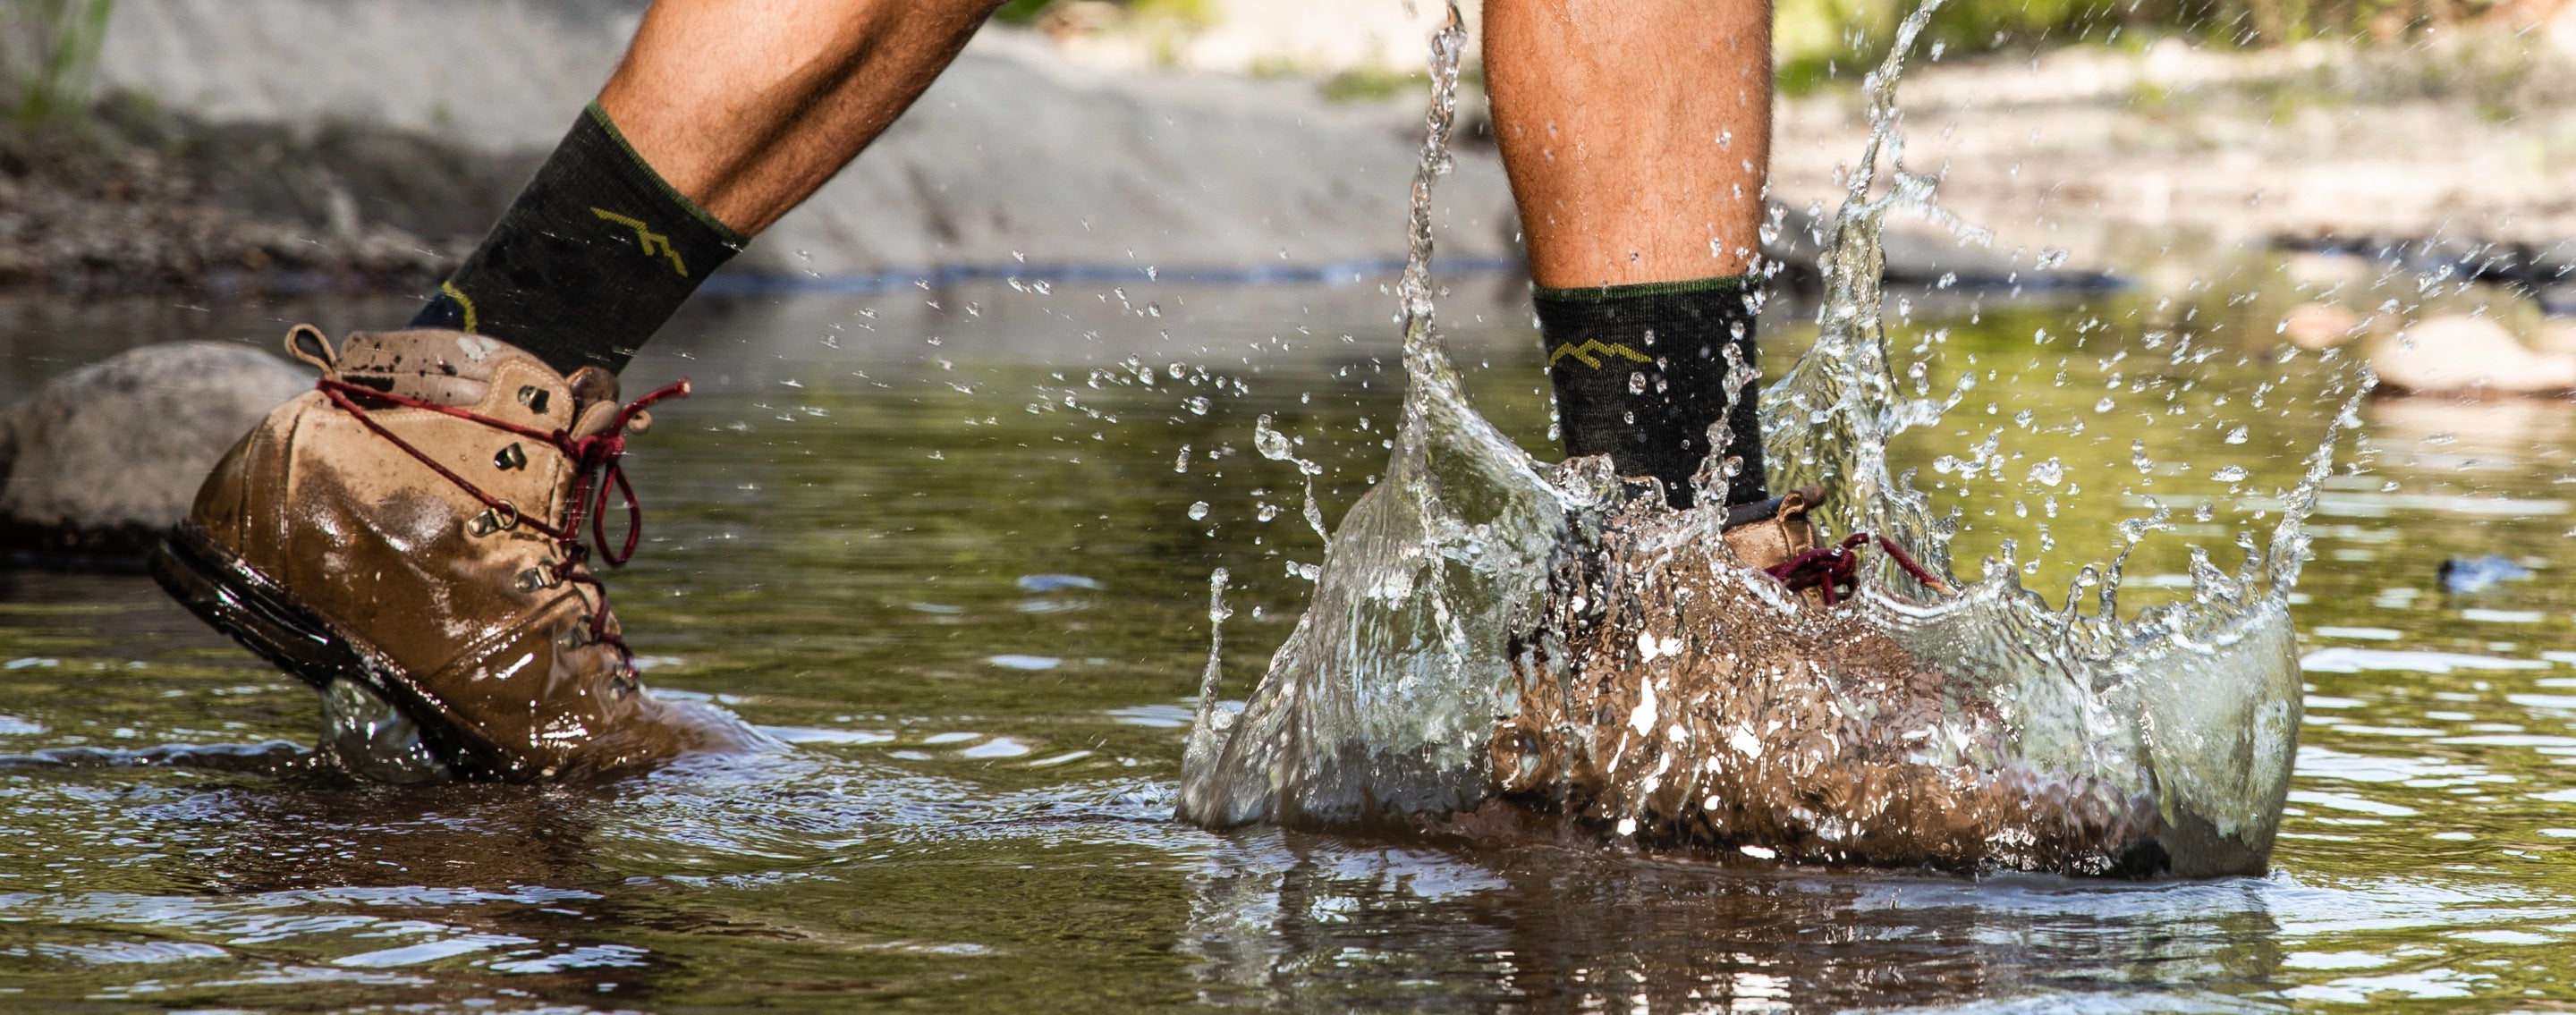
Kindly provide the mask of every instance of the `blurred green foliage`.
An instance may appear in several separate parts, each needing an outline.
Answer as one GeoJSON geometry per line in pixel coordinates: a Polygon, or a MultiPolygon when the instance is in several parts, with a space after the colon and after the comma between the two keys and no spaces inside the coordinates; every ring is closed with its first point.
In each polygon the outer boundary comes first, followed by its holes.
{"type": "Polygon", "coordinates": [[[99,56],[113,8],[113,0],[0,0],[0,86],[5,86],[5,113],[12,125],[22,130],[77,121],[86,113],[99,56]]]}
{"type": "MultiPolygon", "coordinates": [[[[2361,43],[2406,41],[2438,26],[2500,19],[2506,5],[2490,0],[1947,0],[1933,16],[1924,43],[1952,54],[2037,49],[2080,43],[2137,47],[2159,38],[2176,37],[2201,44],[2250,48],[2328,38],[2361,43]]],[[[1777,0],[1775,31],[1782,88],[1794,92],[1809,90],[1827,80],[1854,76],[1881,55],[1899,19],[1914,6],[1915,0],[1777,0]]]]}

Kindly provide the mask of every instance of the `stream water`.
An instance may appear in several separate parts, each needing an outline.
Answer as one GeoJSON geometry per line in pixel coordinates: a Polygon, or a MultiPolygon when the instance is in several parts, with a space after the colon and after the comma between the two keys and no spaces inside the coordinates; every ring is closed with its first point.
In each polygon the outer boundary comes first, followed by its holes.
{"type": "MultiPolygon", "coordinates": [[[[2165,884],[1831,872],[1636,857],[1599,845],[1454,850],[1257,828],[1213,834],[1171,821],[1184,737],[1207,648],[1207,575],[1229,569],[1228,671],[1257,674],[1309,599],[1322,542],[1301,517],[1301,471],[1257,452],[1261,416],[1312,463],[1323,515],[1337,520],[1385,461],[1404,377],[1380,285],[1211,289],[1141,283],[1124,289],[1011,287],[707,303],[676,323],[632,375],[643,386],[685,373],[699,383],[630,458],[647,505],[647,550],[613,581],[655,686],[709,695],[800,743],[792,758],[681,768],[615,787],[386,789],[269,771],[291,748],[217,767],[12,768],[0,785],[0,1006],[18,1010],[508,1008],[1089,1011],[1264,1003],[1293,1010],[1823,1010],[1959,1004],[1996,1010],[2161,1010],[2422,1000],[2429,1010],[2497,1010],[2576,999],[2576,767],[2576,598],[2564,585],[2576,427],[2556,403],[2375,401],[2362,410],[2372,472],[2330,481],[2311,528],[2317,552],[2291,608],[2308,671],[2298,772],[2269,877],[2165,884]],[[2495,553],[2537,566],[2536,580],[2446,596],[2432,577],[2445,556],[2495,553]]],[[[1890,454],[1964,507],[1956,557],[2109,533],[2156,497],[2176,513],[2128,562],[2130,609],[2189,596],[2190,543],[2223,551],[2322,439],[2340,366],[2277,359],[2288,286],[2275,266],[2249,261],[2202,290],[2052,302],[1896,293],[1895,349],[1924,348],[1938,389],[1971,369],[1982,380],[1942,428],[1904,434],[1890,454]],[[2006,433],[1963,493],[1959,462],[2006,433]]],[[[0,573],[0,750],[98,752],[311,742],[316,700],[198,625],[141,577],[0,573]]],[[[1,397],[136,343],[205,334],[268,343],[287,319],[343,328],[401,316],[399,300],[227,304],[0,302],[1,397]]],[[[1513,441],[1545,447],[1544,374],[1513,281],[1455,279],[1441,309],[1467,395],[1513,441]]],[[[1796,351],[1808,313],[1783,304],[1768,348],[1796,351]]],[[[2024,581],[2063,589],[2075,564],[2048,562],[2024,581]]]]}
{"type": "MultiPolygon", "coordinates": [[[[1459,846],[1175,822],[1184,748],[1209,650],[1209,575],[1224,570],[1226,693],[1244,693],[1315,596],[1327,528],[1390,468],[1412,363],[1387,317],[1398,281],[1218,289],[1138,280],[1128,285],[1012,283],[883,294],[702,299],[629,372],[637,390],[686,374],[697,386],[629,456],[650,527],[636,564],[611,576],[630,637],[662,692],[708,696],[797,745],[786,757],[695,761],[608,787],[365,786],[305,764],[319,706],[132,576],[0,571],[0,1009],[40,1011],[1138,1010],[1835,1011],[2511,1010],[2576,1004],[2576,597],[2565,584],[2576,425],[2558,402],[2372,400],[2357,412],[2358,470],[2324,479],[2305,531],[2315,553],[2295,591],[2264,585],[2303,669],[2296,769],[2268,876],[2156,883],[1851,871],[1643,854],[1591,841],[1459,846]],[[2538,577],[2452,596],[2433,577],[2446,556],[2514,557],[2538,577]]],[[[2350,392],[2350,364],[2286,353],[2275,327],[2297,291],[2279,265],[2258,258],[2196,266],[2199,283],[2101,296],[2022,300],[1949,291],[1888,293],[1887,343],[1916,398],[1968,389],[1946,415],[1887,437],[1886,466],[1957,512],[1949,559],[2001,557],[2029,589],[2066,589],[2131,531],[2119,610],[2205,603],[2214,579],[2195,547],[2232,566],[2238,532],[2271,533],[2350,392]]],[[[214,303],[0,299],[0,398],[145,341],[212,337],[266,343],[297,319],[338,331],[405,317],[403,300],[319,299],[214,303]]],[[[1506,444],[1550,448],[1540,349],[1517,281],[1469,276],[1435,292],[1456,391],[1506,444]]],[[[1765,315],[1765,355],[1782,364],[1816,340],[1814,309],[1780,301],[1765,315]]]]}

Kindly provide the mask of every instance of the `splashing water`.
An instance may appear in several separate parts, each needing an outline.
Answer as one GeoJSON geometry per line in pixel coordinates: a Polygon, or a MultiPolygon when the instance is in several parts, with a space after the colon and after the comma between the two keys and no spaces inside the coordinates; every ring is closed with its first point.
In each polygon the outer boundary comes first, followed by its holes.
{"type": "Polygon", "coordinates": [[[1348,825],[1472,807],[1486,797],[1483,755],[1499,704],[1508,705],[1512,674],[1502,646],[1537,618],[1544,569],[1564,538],[1567,514],[1591,500],[1574,495],[1469,407],[1434,330],[1430,281],[1432,186],[1451,164],[1446,153],[1464,34],[1455,6],[1432,42],[1432,99],[1422,157],[1412,182],[1409,261],[1398,287],[1409,385],[1387,474],[1353,506],[1329,546],[1312,605],[1274,657],[1270,672],[1222,744],[1192,750],[1186,763],[1179,813],[1205,825],[1261,820],[1348,825]]]}
{"type": "MultiPolygon", "coordinates": [[[[1178,813],[1199,824],[1414,825],[1502,797],[1558,809],[1612,834],[1803,859],[2037,868],[2099,873],[2122,869],[2129,839],[2157,839],[2158,865],[2184,875],[2260,870],[2267,860],[2289,780],[2302,705],[2287,599],[2309,550],[2302,526],[2361,393],[2343,407],[2264,547],[2240,536],[2247,561],[2231,576],[2194,549],[2191,600],[2121,619],[2115,598],[2127,553],[2166,522],[2164,510],[2120,526],[2120,552],[2076,583],[2098,591],[2096,613],[2054,608],[2021,587],[2012,560],[1988,561],[1979,581],[1937,596],[1880,554],[1867,557],[1854,599],[1831,609],[1803,602],[1721,549],[1722,509],[1643,510],[1599,457],[1538,464],[1468,407],[1436,331],[1429,278],[1431,187],[1445,170],[1462,32],[1455,9],[1432,41],[1432,103],[1412,193],[1409,262],[1398,288],[1409,388],[1386,478],[1357,502],[1331,541],[1313,601],[1237,718],[1214,707],[1218,673],[1212,660],[1184,772],[1178,813]]],[[[1904,58],[1938,2],[1932,0],[1903,21],[1887,59],[1865,80],[1873,133],[1833,223],[1817,342],[1764,398],[1765,450],[1781,489],[1815,482],[1829,493],[1812,517],[1829,533],[1876,532],[1915,549],[1923,566],[1947,575],[1954,524],[1887,468],[1889,439],[1940,419],[1949,402],[1905,399],[1889,366],[1882,325],[1880,226],[1902,208],[1978,236],[1931,204],[1934,179],[1904,170],[1895,91],[1904,58]]]]}

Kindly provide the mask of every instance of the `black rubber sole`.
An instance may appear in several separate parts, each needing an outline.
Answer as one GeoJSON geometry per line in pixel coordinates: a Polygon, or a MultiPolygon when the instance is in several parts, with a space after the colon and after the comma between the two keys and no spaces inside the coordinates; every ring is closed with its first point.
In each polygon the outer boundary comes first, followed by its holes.
{"type": "Polygon", "coordinates": [[[162,587],[195,615],[274,665],[319,690],[336,678],[349,677],[384,693],[381,676],[368,658],[320,618],[296,605],[270,581],[233,562],[191,526],[175,529],[148,557],[147,569],[162,587]]]}
{"type": "Polygon", "coordinates": [[[484,746],[461,732],[399,677],[399,669],[340,634],[329,622],[303,607],[273,581],[240,564],[193,525],[182,523],[151,553],[146,563],[150,574],[174,598],[201,619],[279,669],[320,691],[336,679],[354,680],[402,710],[415,723],[439,760],[466,777],[491,777],[497,770],[484,746]]]}

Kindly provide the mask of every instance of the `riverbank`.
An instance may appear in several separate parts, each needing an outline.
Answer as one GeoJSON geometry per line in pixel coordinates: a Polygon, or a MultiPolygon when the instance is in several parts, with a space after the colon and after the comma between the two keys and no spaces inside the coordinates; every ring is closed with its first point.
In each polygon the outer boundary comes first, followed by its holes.
{"type": "MultiPolygon", "coordinates": [[[[2461,36],[2406,49],[2363,50],[2318,43],[2257,52],[2212,52],[2167,40],[2137,51],[2090,48],[1920,67],[1903,84],[1908,160],[1917,170],[1941,172],[1940,202],[1963,218],[1997,231],[1999,247],[2066,248],[2079,260],[2142,265],[2175,248],[2438,239],[2457,245],[2510,244],[2567,248],[2576,237],[2576,61],[2539,37],[2461,36]]],[[[1793,202],[1836,194],[1835,170],[1857,151],[1868,130],[1856,93],[1831,89],[1781,103],[1774,190],[1793,202]]]]}
{"type": "MultiPolygon", "coordinates": [[[[641,5],[624,0],[538,5],[511,0],[132,0],[119,6],[101,62],[102,114],[82,135],[15,141],[0,153],[0,286],[66,289],[420,289],[469,248],[611,67],[641,5]]],[[[1942,175],[1941,202],[1998,237],[1991,253],[1918,231],[1910,270],[2007,275],[2055,247],[2074,265],[2148,266],[2183,251],[2438,237],[2455,244],[2564,245],[2576,225],[2576,75],[2562,51],[2533,37],[2453,38],[2399,51],[2311,45],[2248,53],[2196,50],[2178,42],[1922,63],[1904,85],[1910,164],[1942,175]]],[[[1012,274],[1092,279],[1152,270],[1213,279],[1322,278],[1370,274],[1401,253],[1404,188],[1420,133],[1417,88],[1398,79],[1355,92],[1341,76],[1152,69],[1083,37],[993,27],[867,155],[764,237],[731,270],[738,284],[843,284],[1012,274]]],[[[1839,199],[1836,172],[1860,151],[1867,127],[1849,72],[1780,104],[1773,193],[1796,220],[1839,199]]],[[[1442,253],[1469,265],[1507,266],[1518,252],[1508,190],[1491,144],[1470,142],[1441,191],[1442,253]]]]}

